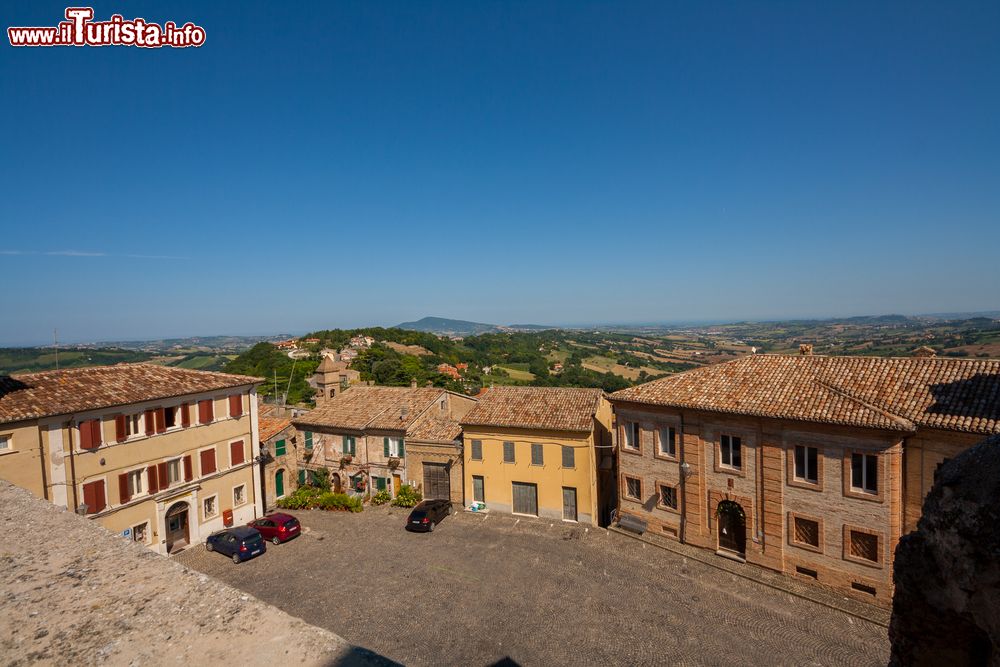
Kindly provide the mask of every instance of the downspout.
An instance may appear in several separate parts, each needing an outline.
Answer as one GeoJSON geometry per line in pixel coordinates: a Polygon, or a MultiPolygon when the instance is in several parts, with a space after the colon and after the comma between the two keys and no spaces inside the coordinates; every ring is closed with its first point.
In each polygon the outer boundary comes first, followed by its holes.
{"type": "Polygon", "coordinates": [[[41,471],[43,499],[47,500],[51,500],[49,494],[49,490],[46,472],[47,462],[45,455],[42,434],[42,427],[40,423],[37,426],[39,461],[41,471]]]}
{"type": "Polygon", "coordinates": [[[79,502],[77,488],[75,469],[75,461],[74,450],[75,450],[73,434],[73,417],[71,416],[68,426],[69,442],[70,474],[73,493],[73,512],[76,512],[79,507],[79,502]]]}
{"type": "Polygon", "coordinates": [[[682,544],[686,544],[686,525],[687,521],[686,512],[686,480],[687,478],[685,466],[685,433],[684,414],[681,410],[680,415],[680,459],[679,468],[680,472],[681,500],[681,509],[679,539],[682,544]]]}
{"type": "Polygon", "coordinates": [[[763,515],[762,506],[764,502],[765,494],[763,468],[763,449],[764,447],[762,421],[758,419],[755,474],[757,478],[756,483],[758,498],[757,502],[754,503],[756,535],[757,540],[763,550],[765,546],[765,536],[764,527],[761,521],[763,515]]]}

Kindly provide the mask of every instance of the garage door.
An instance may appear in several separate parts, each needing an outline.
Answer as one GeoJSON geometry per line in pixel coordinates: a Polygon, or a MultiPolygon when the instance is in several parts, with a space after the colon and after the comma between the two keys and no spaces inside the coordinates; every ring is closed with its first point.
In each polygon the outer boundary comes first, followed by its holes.
{"type": "Polygon", "coordinates": [[[429,463],[423,463],[423,483],[424,497],[431,499],[450,499],[450,478],[445,464],[429,463]]]}
{"type": "Polygon", "coordinates": [[[512,483],[513,497],[513,512],[520,514],[537,515],[537,486],[533,484],[514,482],[512,483]]]}

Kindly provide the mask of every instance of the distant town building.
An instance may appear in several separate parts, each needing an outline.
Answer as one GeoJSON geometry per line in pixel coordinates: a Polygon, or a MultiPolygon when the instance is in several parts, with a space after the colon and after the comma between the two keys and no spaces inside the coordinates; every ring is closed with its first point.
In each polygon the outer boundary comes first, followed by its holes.
{"type": "Polygon", "coordinates": [[[259,378],[146,364],[124,364],[0,377],[0,477],[60,506],[86,515],[108,529],[165,555],[203,541],[207,535],[226,526],[245,524],[262,512],[260,480],[256,460],[259,453],[256,387],[263,379],[259,378]]]}
{"type": "Polygon", "coordinates": [[[461,378],[459,371],[456,367],[446,363],[442,363],[437,366],[437,371],[442,374],[446,375],[452,378],[457,380],[461,378]]]}
{"type": "Polygon", "coordinates": [[[291,339],[286,340],[278,341],[272,343],[275,347],[281,350],[295,350],[298,346],[297,341],[291,339]]]}
{"type": "Polygon", "coordinates": [[[369,336],[356,335],[352,337],[349,342],[350,347],[357,349],[364,349],[369,347],[375,343],[375,339],[369,336]]]}
{"type": "Polygon", "coordinates": [[[307,338],[303,341],[307,344],[317,344],[321,342],[320,339],[316,338],[307,338]]]}

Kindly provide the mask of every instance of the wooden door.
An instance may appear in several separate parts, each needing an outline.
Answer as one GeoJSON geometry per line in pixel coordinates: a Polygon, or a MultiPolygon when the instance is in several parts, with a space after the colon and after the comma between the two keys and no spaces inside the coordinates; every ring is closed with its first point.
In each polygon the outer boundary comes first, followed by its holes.
{"type": "Polygon", "coordinates": [[[424,497],[430,499],[439,499],[450,500],[450,480],[446,465],[439,463],[423,463],[423,485],[424,497]]]}
{"type": "Polygon", "coordinates": [[[719,548],[742,555],[745,554],[746,531],[745,524],[745,516],[741,506],[737,503],[730,501],[722,501],[719,506],[719,510],[717,514],[719,548]]]}
{"type": "Polygon", "coordinates": [[[517,514],[523,514],[537,516],[538,511],[537,506],[537,485],[528,483],[512,482],[513,512],[517,514]]]}
{"type": "Polygon", "coordinates": [[[577,493],[575,488],[569,487],[563,487],[563,520],[577,521],[577,493]]]}
{"type": "Polygon", "coordinates": [[[276,498],[280,498],[285,495],[284,486],[284,470],[278,470],[275,475],[275,494],[276,498]]]}
{"type": "Polygon", "coordinates": [[[393,496],[398,495],[402,484],[401,476],[394,474],[393,477],[393,491],[394,489],[393,496]]]}
{"type": "Polygon", "coordinates": [[[477,502],[485,502],[484,483],[484,477],[480,476],[473,476],[473,500],[477,502]]]}

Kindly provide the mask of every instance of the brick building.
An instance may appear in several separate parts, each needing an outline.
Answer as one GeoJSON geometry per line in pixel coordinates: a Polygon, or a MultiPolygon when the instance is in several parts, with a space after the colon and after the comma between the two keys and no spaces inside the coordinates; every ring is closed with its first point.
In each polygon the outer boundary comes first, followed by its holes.
{"type": "Polygon", "coordinates": [[[298,448],[304,444],[308,449],[312,449],[312,434],[308,432],[300,435],[292,424],[290,418],[277,415],[273,406],[268,406],[273,412],[269,414],[262,414],[259,419],[259,437],[261,444],[261,452],[264,459],[262,487],[265,511],[273,511],[277,500],[293,492],[304,480],[305,468],[299,466],[298,448]]]}
{"type": "Polygon", "coordinates": [[[923,499],[932,485],[935,470],[944,461],[1000,429],[1000,361],[922,358],[821,357],[806,353],[800,356],[756,355],[679,374],[612,394],[619,456],[619,515],[637,520],[652,532],[716,551],[722,555],[814,580],[853,595],[886,604],[892,597],[892,554],[901,535],[915,528],[923,499]]]}

